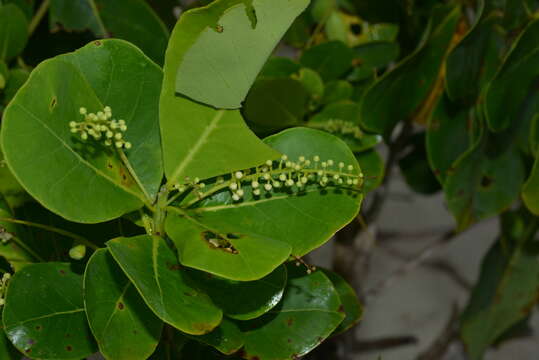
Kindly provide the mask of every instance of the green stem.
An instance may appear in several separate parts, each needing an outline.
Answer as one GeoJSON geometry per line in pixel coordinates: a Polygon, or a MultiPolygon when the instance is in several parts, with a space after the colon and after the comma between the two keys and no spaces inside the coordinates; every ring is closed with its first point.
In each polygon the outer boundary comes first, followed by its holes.
{"type": "Polygon", "coordinates": [[[164,223],[166,216],[166,210],[169,191],[166,185],[162,187],[157,196],[157,201],[155,209],[153,220],[153,234],[160,236],[164,234],[164,223]]]}
{"type": "Polygon", "coordinates": [[[50,6],[50,0],[44,0],[32,19],[29,25],[28,30],[28,36],[30,37],[33,33],[41,21],[44,16],[47,12],[50,6]]]}
{"type": "Polygon", "coordinates": [[[39,228],[47,231],[56,233],[70,238],[74,240],[78,243],[86,246],[95,250],[99,250],[99,247],[80,235],[72,233],[68,231],[51,226],[27,221],[9,218],[0,218],[0,222],[6,222],[11,223],[18,224],[30,227],[39,228]]]}
{"type": "Polygon", "coordinates": [[[17,237],[16,236],[9,240],[14,242],[21,248],[33,257],[40,262],[45,262],[45,260],[38,254],[34,251],[17,237]]]}

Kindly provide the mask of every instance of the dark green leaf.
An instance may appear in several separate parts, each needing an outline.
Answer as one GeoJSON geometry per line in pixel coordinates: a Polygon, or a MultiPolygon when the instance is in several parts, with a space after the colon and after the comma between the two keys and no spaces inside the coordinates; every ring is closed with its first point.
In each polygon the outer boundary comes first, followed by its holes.
{"type": "MultiPolygon", "coordinates": [[[[0,256],[4,257],[6,260],[16,272],[28,264],[36,260],[25,248],[26,244],[21,239],[21,227],[18,225],[0,220],[0,256]],[[22,244],[22,248],[19,243],[20,241],[22,244]]],[[[12,218],[13,216],[10,208],[5,200],[0,197],[0,218],[12,218]]]]}
{"type": "Polygon", "coordinates": [[[107,245],[111,253],[127,276],[135,286],[147,304],[157,316],[167,323],[186,333],[196,335],[206,334],[218,326],[222,318],[222,312],[211,301],[207,295],[196,288],[178,263],[175,254],[167,245],[163,239],[155,236],[143,235],[138,237],[128,238],[119,238],[109,241],[107,245]]]}
{"type": "Polygon", "coordinates": [[[247,359],[257,358],[261,360],[278,360],[298,358],[309,352],[317,346],[335,330],[345,317],[343,313],[339,311],[341,304],[338,294],[330,280],[320,270],[308,275],[305,268],[288,265],[288,282],[282,302],[267,314],[260,318],[246,322],[239,323],[245,335],[245,346],[242,356],[247,359]]]}
{"type": "Polygon", "coordinates": [[[69,264],[57,263],[43,263],[29,265],[16,273],[10,281],[6,297],[6,302],[3,312],[3,322],[5,331],[8,337],[18,350],[27,356],[38,359],[78,359],[86,357],[98,351],[87,323],[83,302],[83,277],[71,271],[69,264]]]}
{"type": "Polygon", "coordinates": [[[28,25],[28,21],[19,7],[13,4],[8,4],[4,5],[0,5],[0,60],[10,60],[21,52],[24,48],[28,39],[27,29],[28,25]]]}
{"type": "Polygon", "coordinates": [[[539,216],[539,156],[536,160],[530,176],[524,185],[522,189],[522,197],[526,205],[531,212],[539,216]]]}
{"type": "Polygon", "coordinates": [[[322,100],[322,104],[328,104],[336,102],[343,101],[350,99],[353,93],[353,89],[352,85],[348,82],[343,80],[338,80],[327,83],[322,100]]]}
{"type": "Polygon", "coordinates": [[[106,249],[100,249],[94,253],[88,262],[84,277],[84,297],[85,307],[89,323],[101,351],[105,358],[113,360],[145,360],[153,353],[158,343],[163,325],[162,321],[156,317],[146,305],[132,284],[119,267],[106,249]]]}
{"type": "MultiPolygon", "coordinates": [[[[529,25],[516,42],[505,61],[488,88],[484,104],[485,111],[489,127],[494,131],[498,131],[515,126],[516,119],[521,119],[518,121],[529,123],[534,115],[539,111],[539,93],[537,86],[539,71],[539,45],[537,41],[539,34],[539,20],[536,20],[529,25]]],[[[529,124],[524,132],[529,135],[529,124]]]]}
{"type": "Polygon", "coordinates": [[[310,68],[318,72],[325,81],[335,80],[346,73],[351,68],[354,55],[353,50],[340,41],[332,41],[330,42],[326,42],[308,49],[302,54],[300,61],[303,66],[310,68]]]}
{"type": "Polygon", "coordinates": [[[131,42],[139,47],[153,60],[160,64],[163,62],[169,34],[167,28],[144,0],[117,0],[113,1],[103,0],[51,0],[50,17],[50,25],[53,30],[57,30],[59,26],[65,29],[79,31],[90,30],[99,38],[111,37],[120,38],[131,42]]]}
{"type": "Polygon", "coordinates": [[[301,124],[306,110],[309,95],[300,81],[289,78],[279,78],[275,79],[263,79],[256,81],[246,99],[243,113],[247,121],[264,130],[268,134],[274,133],[283,129],[301,124]]]}
{"type": "Polygon", "coordinates": [[[23,11],[29,21],[31,19],[34,13],[34,0],[4,0],[4,4],[7,4],[12,3],[16,5],[23,11]]]}
{"type": "Polygon", "coordinates": [[[365,194],[374,190],[380,186],[384,178],[385,170],[385,166],[384,161],[377,150],[372,149],[367,151],[356,154],[356,158],[365,176],[364,179],[363,190],[365,194]]]}
{"type": "Polygon", "coordinates": [[[311,69],[307,68],[302,68],[299,72],[299,76],[297,78],[303,85],[304,87],[313,99],[318,100],[323,96],[325,87],[323,81],[318,73],[311,69]]]}
{"type": "Polygon", "coordinates": [[[291,76],[299,71],[301,67],[298,63],[293,60],[289,58],[283,57],[271,57],[266,63],[262,69],[259,76],[261,78],[265,77],[270,78],[287,78],[291,76]]]}
{"type": "Polygon", "coordinates": [[[223,354],[231,354],[237,352],[244,344],[243,336],[237,324],[226,318],[224,318],[220,325],[211,332],[207,334],[199,336],[195,336],[187,335],[191,338],[213,347],[223,354]]]}
{"type": "Polygon", "coordinates": [[[12,99],[20,88],[25,83],[28,78],[30,73],[26,70],[22,69],[11,69],[9,73],[9,78],[3,91],[3,96],[0,103],[2,103],[7,106],[7,105],[12,99]]]}
{"type": "Polygon", "coordinates": [[[243,282],[233,281],[214,276],[205,272],[197,271],[188,272],[209,295],[217,306],[219,306],[228,317],[239,320],[250,320],[258,317],[270,310],[281,300],[287,277],[285,266],[280,266],[270,274],[265,277],[255,281],[243,282]]]}
{"type": "Polygon", "coordinates": [[[409,147],[409,151],[404,157],[399,160],[399,166],[406,182],[415,192],[428,195],[436,193],[441,189],[440,184],[433,173],[429,165],[425,147],[425,132],[415,134],[410,141],[409,147]]]}
{"type": "Polygon", "coordinates": [[[398,44],[391,42],[374,41],[354,47],[355,57],[361,68],[373,69],[385,67],[398,58],[400,50],[398,44]]]}
{"type": "Polygon", "coordinates": [[[324,269],[323,272],[329,278],[338,294],[341,302],[341,306],[340,310],[345,313],[345,318],[334,331],[334,335],[342,333],[350,329],[360,321],[363,313],[363,308],[354,290],[341,276],[334,272],[324,269]]]}
{"type": "Polygon", "coordinates": [[[247,5],[239,1],[221,0],[202,10],[184,14],[177,27],[184,29],[184,37],[178,47],[182,49],[182,56],[178,64],[175,91],[201,103],[222,109],[234,109],[239,108],[253,82],[276,45],[294,20],[308,6],[308,0],[254,0],[247,5]],[[217,19],[211,12],[218,7],[228,5],[227,9],[217,19]],[[198,22],[196,27],[190,24],[194,21],[198,22]],[[237,53],[244,50],[242,57],[237,53]]]}
{"type": "Polygon", "coordinates": [[[393,69],[385,74],[367,91],[362,100],[362,124],[367,129],[380,134],[388,134],[398,122],[409,118],[423,102],[428,95],[440,72],[440,67],[451,42],[460,14],[459,7],[438,7],[431,19],[428,31],[429,36],[419,46],[414,53],[406,58],[393,69]]]}
{"type": "Polygon", "coordinates": [[[161,70],[132,45],[120,40],[95,41],[76,52],[54,58],[43,63],[34,70],[28,81],[6,109],[2,129],[2,146],[7,164],[26,190],[48,208],[70,220],[82,222],[98,222],[108,220],[141,207],[143,201],[152,202],[162,177],[157,117],[158,113],[158,99],[162,75],[161,70]],[[92,140],[85,142],[70,132],[69,122],[80,119],[79,108],[84,107],[93,112],[102,111],[106,105],[111,106],[114,116],[125,119],[128,127],[125,137],[134,146],[125,152],[133,172],[128,171],[115,151],[92,140]],[[49,175],[36,177],[36,172],[49,175]],[[27,133],[33,133],[29,139],[27,133]]]}

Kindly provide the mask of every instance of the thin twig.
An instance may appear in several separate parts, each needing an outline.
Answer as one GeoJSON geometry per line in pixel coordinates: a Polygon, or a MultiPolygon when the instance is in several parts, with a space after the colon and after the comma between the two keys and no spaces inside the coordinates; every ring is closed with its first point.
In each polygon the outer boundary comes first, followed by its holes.
{"type": "Polygon", "coordinates": [[[51,226],[42,224],[35,223],[27,221],[10,218],[0,218],[0,222],[7,222],[41,229],[71,238],[76,242],[80,244],[84,245],[95,250],[99,249],[99,247],[80,235],[72,233],[68,231],[51,226]]]}
{"type": "Polygon", "coordinates": [[[372,298],[388,287],[398,278],[417,268],[428,259],[431,255],[456,237],[455,231],[451,230],[442,235],[438,240],[428,245],[420,251],[407,262],[397,269],[384,279],[372,288],[367,291],[365,296],[368,298],[372,298]]]}
{"type": "Polygon", "coordinates": [[[31,21],[28,28],[28,36],[31,36],[37,27],[48,10],[50,5],[50,0],[44,0],[41,4],[31,21]]]}

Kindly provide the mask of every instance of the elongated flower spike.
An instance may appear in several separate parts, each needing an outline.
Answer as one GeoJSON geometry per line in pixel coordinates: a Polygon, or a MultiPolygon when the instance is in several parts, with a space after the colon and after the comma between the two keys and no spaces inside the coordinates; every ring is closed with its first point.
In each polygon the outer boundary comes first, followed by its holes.
{"type": "Polygon", "coordinates": [[[106,146],[113,146],[119,149],[124,149],[129,150],[132,146],[132,144],[124,139],[124,134],[127,129],[127,126],[125,120],[117,120],[112,118],[112,109],[107,105],[103,110],[96,113],[88,113],[87,109],[83,107],[79,108],[79,112],[84,118],[81,122],[71,121],[69,125],[71,133],[78,134],[83,141],[87,141],[90,137],[97,141],[101,141],[106,146]]]}

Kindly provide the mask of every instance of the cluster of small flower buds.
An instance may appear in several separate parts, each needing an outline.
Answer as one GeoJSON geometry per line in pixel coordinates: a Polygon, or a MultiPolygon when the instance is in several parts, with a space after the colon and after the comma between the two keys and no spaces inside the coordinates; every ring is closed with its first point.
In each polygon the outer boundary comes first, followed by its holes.
{"type": "Polygon", "coordinates": [[[339,119],[331,119],[324,124],[320,127],[324,130],[334,134],[339,133],[343,135],[351,135],[357,139],[362,139],[364,134],[358,126],[352,122],[339,119]]]}
{"type": "Polygon", "coordinates": [[[252,190],[252,194],[256,197],[260,196],[264,193],[268,193],[276,189],[284,188],[300,190],[311,184],[317,184],[323,187],[330,185],[351,187],[360,185],[362,182],[363,174],[355,175],[354,165],[346,165],[342,162],[337,163],[333,160],[321,161],[320,156],[313,156],[311,160],[304,156],[300,156],[296,161],[291,161],[287,155],[283,155],[280,160],[275,161],[267,160],[265,164],[257,168],[253,174],[248,171],[237,171],[231,174],[231,180],[228,186],[232,194],[232,199],[237,202],[241,200],[245,194],[245,190],[241,187],[249,184],[252,190]]]}
{"type": "Polygon", "coordinates": [[[307,274],[311,274],[313,272],[317,270],[316,266],[307,264],[302,258],[296,256],[292,256],[295,261],[295,265],[298,267],[302,265],[307,269],[307,271],[306,269],[307,274]]]}
{"type": "Polygon", "coordinates": [[[11,274],[6,272],[7,273],[4,273],[0,281],[0,306],[3,306],[5,303],[5,299],[4,299],[8,284],[9,281],[11,277],[11,274]]]}
{"type": "Polygon", "coordinates": [[[0,228],[0,241],[4,244],[6,244],[14,238],[14,235],[6,230],[5,228],[1,227],[0,228]]]}
{"type": "Polygon", "coordinates": [[[125,120],[120,120],[112,119],[112,109],[107,105],[103,110],[96,113],[88,113],[87,109],[83,107],[80,108],[80,114],[84,117],[83,121],[77,122],[72,120],[69,124],[72,133],[78,133],[83,141],[91,137],[97,141],[103,141],[104,145],[109,146],[113,145],[119,149],[130,149],[133,145],[122,137],[127,129],[125,120]]]}

